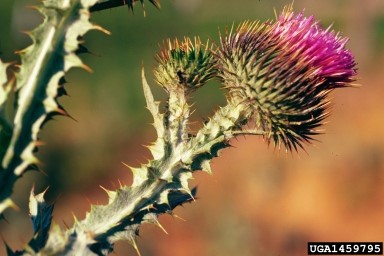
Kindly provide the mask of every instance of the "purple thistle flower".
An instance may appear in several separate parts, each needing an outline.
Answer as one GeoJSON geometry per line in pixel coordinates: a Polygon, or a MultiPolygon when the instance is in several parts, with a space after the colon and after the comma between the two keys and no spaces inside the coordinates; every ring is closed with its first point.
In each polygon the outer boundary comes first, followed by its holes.
{"type": "Polygon", "coordinates": [[[341,37],[329,28],[324,30],[312,16],[308,17],[304,17],[303,13],[295,14],[288,9],[286,9],[273,27],[273,32],[282,40],[286,43],[285,47],[294,54],[301,53],[303,61],[315,69],[314,74],[322,77],[325,79],[334,79],[334,83],[328,85],[337,87],[345,86],[354,81],[354,77],[356,74],[354,56],[344,47],[349,39],[341,37]]]}
{"type": "Polygon", "coordinates": [[[271,23],[245,22],[239,25],[235,32],[231,31],[221,38],[221,48],[218,54],[221,66],[221,76],[224,86],[228,91],[227,100],[233,105],[244,104],[245,114],[249,118],[254,118],[257,127],[265,132],[265,138],[269,143],[272,139],[277,147],[284,145],[288,150],[297,149],[304,142],[310,142],[312,136],[319,133],[318,128],[328,113],[329,101],[326,96],[335,88],[348,87],[355,80],[356,72],[354,57],[345,47],[347,40],[328,28],[324,30],[312,16],[306,18],[303,13],[293,14],[291,7],[287,7],[276,21],[271,23]]]}

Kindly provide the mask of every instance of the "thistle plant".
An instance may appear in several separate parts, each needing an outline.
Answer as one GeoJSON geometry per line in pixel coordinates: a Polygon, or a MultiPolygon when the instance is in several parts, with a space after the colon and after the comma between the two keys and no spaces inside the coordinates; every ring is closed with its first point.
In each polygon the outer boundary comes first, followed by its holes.
{"type": "MultiPolygon", "coordinates": [[[[147,107],[153,117],[153,124],[158,137],[149,148],[153,158],[139,167],[129,167],[133,174],[133,183],[129,186],[122,186],[114,191],[105,190],[109,198],[107,205],[93,205],[83,220],[76,220],[72,228],[62,229],[55,225],[51,227],[53,206],[44,202],[44,193],[36,195],[32,191],[30,199],[30,212],[35,235],[24,249],[14,252],[8,248],[9,255],[106,255],[112,251],[115,241],[128,240],[138,251],[135,240],[141,224],[151,223],[161,227],[157,216],[165,213],[170,214],[178,205],[195,200],[196,188],[190,188],[188,182],[196,171],[211,172],[210,161],[219,155],[220,150],[229,147],[231,139],[241,135],[259,135],[276,147],[294,151],[311,142],[329,113],[329,93],[335,89],[351,86],[356,78],[356,66],[353,56],[345,47],[347,40],[329,28],[324,30],[312,16],[306,17],[303,13],[295,14],[291,6],[285,8],[277,20],[267,22],[247,21],[221,34],[219,43],[201,42],[200,38],[167,40],[157,55],[157,65],[154,69],[155,81],[168,94],[164,108],[155,100],[143,69],[142,74],[142,84],[147,107]],[[221,107],[196,132],[191,129],[190,121],[192,109],[191,94],[207,84],[210,79],[219,79],[226,97],[226,105],[221,107]]],[[[57,98],[64,93],[65,74],[72,67],[86,67],[78,56],[79,49],[86,50],[79,40],[88,30],[95,29],[109,33],[100,27],[89,22],[90,11],[101,10],[127,4],[131,8],[134,1],[74,1],[46,0],[37,8],[46,18],[41,25],[30,33],[33,45],[20,52],[22,62],[14,80],[6,75],[7,64],[0,63],[0,134],[1,148],[0,155],[2,163],[0,173],[0,213],[13,204],[11,198],[13,184],[27,170],[39,167],[35,152],[39,144],[38,133],[43,124],[54,114],[67,115],[63,107],[58,104],[57,98]],[[15,92],[16,107],[13,119],[8,119],[5,102],[13,100],[8,95],[15,92]]],[[[149,2],[159,7],[157,0],[149,2]]]]}
{"type": "Polygon", "coordinates": [[[327,110],[329,103],[326,96],[334,89],[349,86],[353,81],[356,74],[354,58],[349,51],[345,49],[347,39],[339,36],[332,31],[322,29],[313,17],[306,17],[301,13],[295,14],[287,7],[280,16],[277,21],[272,24],[247,21],[238,26],[236,32],[231,31],[227,36],[221,38],[221,48],[217,57],[221,60],[220,76],[228,93],[228,101],[235,106],[240,104],[248,121],[250,117],[254,118],[256,127],[262,130],[267,141],[274,141],[275,146],[285,146],[288,151],[303,146],[303,142],[309,142],[315,134],[319,133],[317,129],[328,114],[327,110]]]}

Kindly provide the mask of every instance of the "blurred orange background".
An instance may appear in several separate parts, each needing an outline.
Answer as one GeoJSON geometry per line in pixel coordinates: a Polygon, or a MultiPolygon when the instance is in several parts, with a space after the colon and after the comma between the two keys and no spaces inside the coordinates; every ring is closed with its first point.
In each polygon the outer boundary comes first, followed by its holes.
{"type": "MultiPolygon", "coordinates": [[[[333,28],[350,39],[348,47],[355,55],[358,63],[360,88],[341,89],[332,94],[333,101],[332,114],[324,128],[326,133],[315,138],[320,141],[306,146],[306,152],[290,153],[268,147],[260,137],[242,137],[232,141],[233,148],[224,150],[219,158],[213,160],[213,176],[198,172],[190,186],[198,186],[198,198],[195,202],[176,209],[175,213],[186,221],[169,216],[161,216],[160,220],[168,235],[155,226],[145,225],[141,228],[138,245],[143,256],[242,255],[306,255],[307,241],[384,241],[384,142],[384,58],[384,0],[359,1],[355,0],[295,0],[294,9],[316,17],[326,28],[333,23],[333,28]]],[[[161,11],[146,3],[147,17],[143,17],[140,6],[136,6],[134,15],[122,7],[93,14],[92,20],[112,32],[111,37],[93,31],[85,37],[86,45],[93,54],[83,56],[84,62],[95,71],[91,74],[75,69],[67,76],[69,96],[59,100],[77,121],[60,118],[44,127],[41,137],[46,143],[37,153],[43,163],[41,167],[46,175],[30,171],[16,184],[14,198],[21,210],[8,210],[5,214],[7,221],[0,222],[1,236],[14,249],[20,249],[31,237],[32,229],[28,215],[28,197],[33,183],[38,193],[48,186],[47,200],[55,203],[54,222],[63,227],[73,224],[72,213],[81,219],[89,208],[89,203],[106,203],[107,197],[99,185],[113,190],[120,183],[131,184],[131,173],[121,163],[137,166],[151,156],[145,146],[155,139],[155,132],[150,125],[151,117],[145,108],[140,79],[140,69],[143,62],[148,77],[158,99],[164,99],[165,95],[154,83],[151,71],[155,64],[154,56],[158,50],[158,45],[166,38],[201,35],[202,39],[218,40],[218,26],[221,31],[246,19],[266,20],[275,18],[274,7],[278,13],[291,1],[273,1],[163,0],[161,11]]],[[[7,62],[18,57],[12,53],[28,45],[30,39],[16,31],[30,29],[41,20],[35,12],[23,7],[34,2],[9,0],[0,2],[0,26],[2,33],[0,40],[1,58],[7,62]]],[[[194,96],[196,111],[192,121],[200,123],[225,101],[217,83],[212,82],[194,96]]],[[[116,245],[115,255],[136,255],[130,244],[122,242],[116,245]]],[[[0,248],[0,255],[5,254],[4,248],[0,248]]]]}

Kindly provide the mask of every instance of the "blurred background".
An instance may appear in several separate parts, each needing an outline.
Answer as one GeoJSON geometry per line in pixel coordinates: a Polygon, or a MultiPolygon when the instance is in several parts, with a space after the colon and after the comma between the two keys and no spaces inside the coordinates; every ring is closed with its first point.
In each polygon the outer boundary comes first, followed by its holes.
{"type": "MultiPolygon", "coordinates": [[[[267,146],[261,138],[253,137],[240,138],[232,141],[234,147],[223,151],[222,156],[213,161],[214,176],[198,173],[190,186],[198,186],[198,201],[176,209],[175,213],[186,221],[168,216],[159,217],[168,234],[153,226],[145,225],[141,228],[138,245],[143,256],[156,255],[181,256],[204,255],[306,255],[307,241],[384,241],[384,235],[384,71],[384,0],[359,1],[355,0],[295,0],[294,9],[316,17],[326,28],[333,23],[333,28],[350,39],[348,47],[355,54],[359,70],[359,83],[362,87],[339,90],[331,95],[333,99],[332,114],[324,128],[326,133],[315,138],[320,141],[306,147],[306,152],[286,153],[267,146]]],[[[55,203],[54,222],[63,227],[72,225],[74,214],[81,220],[89,208],[89,203],[106,203],[107,198],[99,185],[109,189],[116,188],[119,183],[131,184],[131,173],[120,162],[136,167],[151,156],[145,146],[155,139],[154,129],[149,125],[152,119],[145,107],[140,78],[140,68],[144,65],[148,79],[158,100],[166,97],[153,81],[152,69],[156,63],[154,57],[161,43],[167,38],[199,35],[204,40],[218,41],[218,30],[222,31],[246,19],[259,19],[263,21],[275,18],[274,9],[279,13],[292,0],[245,0],[237,1],[201,0],[161,0],[162,9],[158,10],[146,2],[146,18],[139,5],[135,6],[133,15],[127,8],[121,7],[93,14],[92,21],[112,32],[111,37],[95,31],[85,35],[86,45],[92,53],[81,57],[93,70],[93,74],[76,68],[67,75],[69,96],[61,98],[61,102],[76,121],[66,118],[60,118],[47,124],[40,136],[47,144],[39,149],[38,157],[43,161],[41,168],[45,174],[30,171],[16,184],[14,198],[20,211],[8,210],[5,214],[7,221],[0,221],[0,237],[14,249],[21,248],[31,237],[32,229],[28,214],[28,197],[33,183],[38,193],[48,187],[47,200],[55,203]]],[[[34,10],[25,7],[37,2],[18,0],[1,0],[0,5],[0,58],[4,61],[19,60],[14,51],[30,45],[30,39],[19,31],[31,29],[42,20],[34,10]]],[[[192,119],[197,123],[202,122],[225,101],[217,83],[211,82],[194,95],[196,110],[192,119]]],[[[114,255],[135,255],[134,250],[126,243],[117,243],[114,255]]],[[[4,246],[0,244],[0,256],[5,254],[4,246]]]]}

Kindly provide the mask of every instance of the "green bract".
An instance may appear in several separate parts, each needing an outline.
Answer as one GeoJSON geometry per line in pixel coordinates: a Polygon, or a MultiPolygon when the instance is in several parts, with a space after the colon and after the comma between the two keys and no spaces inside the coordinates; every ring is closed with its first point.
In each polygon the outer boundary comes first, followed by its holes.
{"type": "Polygon", "coordinates": [[[211,48],[208,41],[204,46],[201,42],[199,38],[195,38],[193,43],[189,38],[184,38],[184,40],[180,42],[176,39],[174,41],[168,40],[161,51],[157,56],[157,58],[159,65],[155,68],[154,73],[158,84],[168,91],[177,89],[178,88],[182,88],[187,91],[192,91],[202,86],[210,79],[215,76],[217,72],[216,65],[216,61],[211,52],[211,48]]]}

